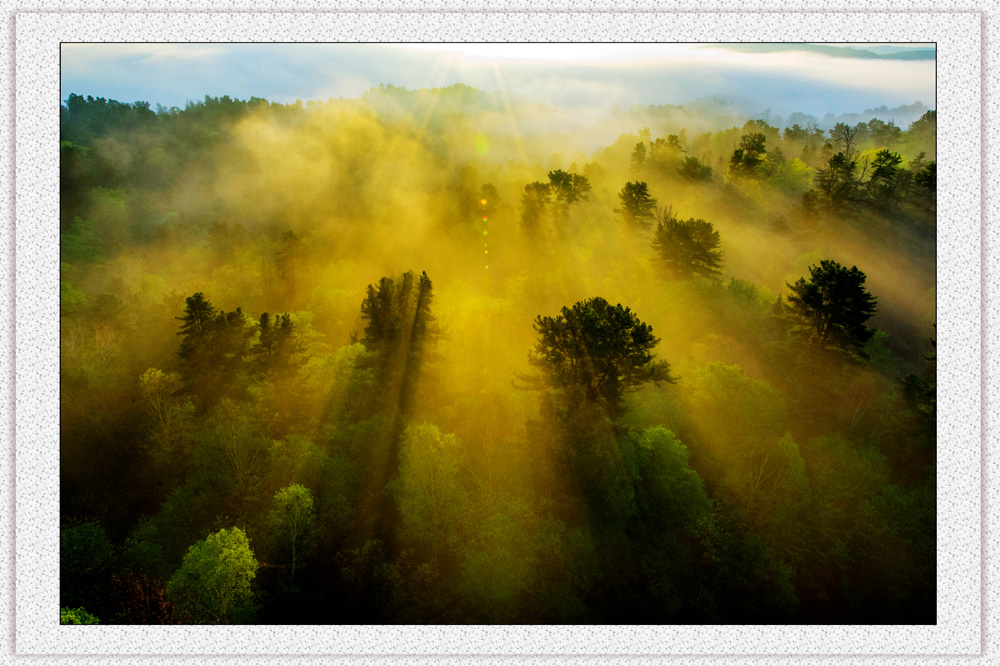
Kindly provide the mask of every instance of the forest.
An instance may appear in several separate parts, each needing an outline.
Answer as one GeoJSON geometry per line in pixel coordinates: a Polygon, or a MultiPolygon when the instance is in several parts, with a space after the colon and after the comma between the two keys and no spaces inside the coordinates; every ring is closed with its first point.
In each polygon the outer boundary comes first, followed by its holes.
{"type": "Polygon", "coordinates": [[[674,105],[616,110],[613,126],[630,128],[602,145],[584,130],[562,130],[554,109],[463,85],[415,90],[383,85],[354,98],[287,104],[209,96],[180,108],[70,94],[61,108],[60,253],[60,616],[64,624],[932,624],[936,622],[935,357],[936,213],[935,110],[900,128],[891,120],[781,126],[674,105]]]}

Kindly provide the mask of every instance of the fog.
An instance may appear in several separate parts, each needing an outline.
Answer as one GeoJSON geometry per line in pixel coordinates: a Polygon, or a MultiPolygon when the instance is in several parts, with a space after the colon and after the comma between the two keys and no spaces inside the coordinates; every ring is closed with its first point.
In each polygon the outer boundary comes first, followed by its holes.
{"type": "MultiPolygon", "coordinates": [[[[65,50],[60,247],[62,248],[62,605],[75,619],[95,617],[102,623],[906,623],[934,622],[935,112],[919,105],[901,111],[917,116],[895,125],[876,115],[825,132],[778,116],[837,118],[839,114],[927,98],[859,82],[846,94],[838,58],[714,52],[685,70],[680,46],[601,63],[481,62],[485,55],[322,46],[339,57],[320,74],[302,71],[319,99],[288,101],[206,96],[224,83],[191,77],[203,100],[156,113],[146,105],[77,96],[102,94],[80,74],[98,66],[147,72],[198,61],[208,77],[228,76],[228,93],[252,94],[227,63],[239,62],[243,72],[267,52],[276,78],[299,62],[259,46],[171,46],[65,50]],[[686,103],[747,78],[745,94],[766,94],[770,116],[745,116],[745,105],[715,101],[686,103]],[[823,89],[808,107],[788,90],[823,89]],[[407,72],[425,68],[428,79],[403,87],[407,72]],[[362,82],[394,62],[396,76],[362,82]],[[353,72],[334,92],[335,69],[353,72]]],[[[876,61],[904,83],[927,62],[876,61]]]]}
{"type": "MultiPolygon", "coordinates": [[[[704,97],[737,102],[742,113],[755,119],[767,108],[783,116],[797,111],[815,115],[851,113],[885,104],[892,108],[919,100],[931,108],[935,107],[934,60],[876,60],[830,56],[806,51],[786,53],[742,53],[698,44],[467,44],[437,45],[317,44],[63,44],[62,97],[74,91],[121,100],[146,100],[155,105],[183,107],[187,101],[199,101],[204,96],[261,97],[281,103],[358,96],[375,85],[388,84],[414,89],[441,87],[462,83],[487,91],[505,90],[508,94],[559,107],[585,108],[605,112],[612,106],[687,104],[704,97]]],[[[894,118],[901,126],[917,118],[894,118]]]]}

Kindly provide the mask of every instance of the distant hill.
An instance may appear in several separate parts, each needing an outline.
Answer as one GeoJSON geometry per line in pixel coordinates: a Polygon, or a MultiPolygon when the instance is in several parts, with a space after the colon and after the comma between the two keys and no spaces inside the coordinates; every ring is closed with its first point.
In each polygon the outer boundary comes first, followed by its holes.
{"type": "Polygon", "coordinates": [[[906,47],[874,46],[870,48],[860,49],[853,47],[803,43],[732,43],[707,45],[700,48],[710,48],[726,50],[744,53],[759,53],[806,52],[833,57],[890,60],[934,60],[936,56],[936,49],[932,47],[906,47]]]}

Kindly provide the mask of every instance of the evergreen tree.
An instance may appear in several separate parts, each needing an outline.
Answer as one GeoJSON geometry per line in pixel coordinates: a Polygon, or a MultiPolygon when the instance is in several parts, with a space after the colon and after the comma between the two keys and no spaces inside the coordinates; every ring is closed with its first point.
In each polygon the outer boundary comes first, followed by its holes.
{"type": "Polygon", "coordinates": [[[854,265],[849,269],[834,261],[824,260],[818,265],[811,266],[809,279],[801,278],[794,284],[786,285],[793,291],[788,297],[788,304],[792,311],[810,322],[820,340],[825,343],[832,342],[845,347],[860,350],[873,334],[874,330],[865,325],[875,312],[877,300],[863,287],[867,276],[854,265]]]}
{"type": "Polygon", "coordinates": [[[683,222],[672,216],[658,223],[652,243],[667,271],[676,278],[687,279],[699,275],[708,278],[714,278],[720,276],[723,253],[720,249],[720,236],[711,223],[704,220],[691,218],[683,222]]]}
{"type": "Polygon", "coordinates": [[[538,316],[533,327],[540,337],[529,357],[529,363],[544,373],[542,384],[563,391],[571,404],[582,401],[595,406],[605,405],[613,415],[620,413],[623,394],[648,382],[673,382],[667,361],[654,361],[652,350],[660,340],[653,336],[652,328],[621,304],[612,306],[604,298],[594,297],[577,303],[571,308],[562,308],[561,314],[554,317],[538,316]]]}
{"type": "Polygon", "coordinates": [[[621,213],[626,221],[632,226],[645,229],[651,225],[657,201],[649,195],[648,187],[645,182],[627,182],[618,195],[621,205],[621,209],[615,209],[615,212],[621,213]]]}

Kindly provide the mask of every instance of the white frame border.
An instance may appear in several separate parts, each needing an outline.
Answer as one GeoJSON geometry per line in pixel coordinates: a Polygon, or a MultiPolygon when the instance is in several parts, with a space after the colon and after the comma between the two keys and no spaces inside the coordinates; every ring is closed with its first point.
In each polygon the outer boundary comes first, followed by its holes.
{"type": "Polygon", "coordinates": [[[981,380],[981,235],[982,175],[975,157],[980,155],[982,15],[971,13],[774,14],[616,13],[490,14],[488,22],[475,13],[166,14],[24,13],[16,14],[16,295],[18,326],[16,341],[16,607],[16,654],[525,654],[854,655],[979,654],[982,640],[980,497],[981,380]],[[938,625],[931,627],[310,627],[65,627],[58,625],[58,493],[53,481],[58,460],[58,230],[47,221],[58,219],[58,44],[63,41],[617,41],[627,39],[639,41],[932,41],[938,43],[939,173],[938,349],[939,367],[939,584],[938,625]]]}

